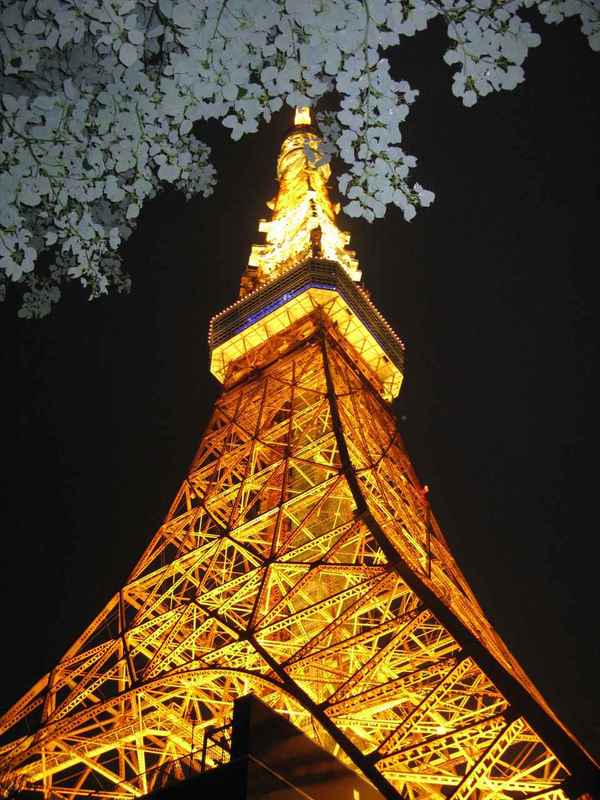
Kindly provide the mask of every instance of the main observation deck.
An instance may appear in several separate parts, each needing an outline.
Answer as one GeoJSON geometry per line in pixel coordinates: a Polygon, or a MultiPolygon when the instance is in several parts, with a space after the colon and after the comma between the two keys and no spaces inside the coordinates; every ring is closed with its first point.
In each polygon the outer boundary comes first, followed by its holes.
{"type": "Polygon", "coordinates": [[[385,400],[391,401],[398,395],[403,377],[404,345],[361,287],[350,278],[347,272],[339,263],[319,258],[312,258],[290,269],[213,317],[209,328],[210,370],[220,382],[232,385],[311,335],[319,325],[329,327],[350,353],[363,373],[385,400]],[[270,340],[274,347],[264,346],[270,340]]]}

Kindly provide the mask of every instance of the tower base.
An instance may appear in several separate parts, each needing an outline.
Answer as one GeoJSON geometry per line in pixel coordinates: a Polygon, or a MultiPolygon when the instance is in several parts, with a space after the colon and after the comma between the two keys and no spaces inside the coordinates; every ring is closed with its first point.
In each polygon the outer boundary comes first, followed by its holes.
{"type": "Polygon", "coordinates": [[[296,727],[252,695],[248,695],[235,701],[231,731],[229,761],[223,765],[181,780],[174,777],[163,787],[146,796],[150,800],[184,800],[201,797],[220,797],[229,800],[345,800],[382,800],[382,795],[356,773],[309,739],[296,727]]]}

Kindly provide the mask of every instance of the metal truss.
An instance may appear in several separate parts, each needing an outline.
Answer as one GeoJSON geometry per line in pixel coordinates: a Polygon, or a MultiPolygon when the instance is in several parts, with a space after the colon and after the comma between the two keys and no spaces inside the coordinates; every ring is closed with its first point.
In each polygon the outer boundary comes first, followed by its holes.
{"type": "Polygon", "coordinates": [[[186,755],[200,743],[207,728],[228,724],[234,699],[251,691],[327,748],[362,771],[384,796],[423,799],[566,800],[580,751],[562,729],[484,615],[450,553],[412,469],[390,411],[361,371],[335,327],[317,319],[312,335],[298,343],[290,330],[269,341],[274,359],[235,385],[225,386],[189,472],[165,520],[124,585],[54,667],[0,720],[5,743],[0,750],[0,768],[6,794],[19,788],[40,789],[46,798],[132,798],[148,793],[160,765],[186,755]]]}

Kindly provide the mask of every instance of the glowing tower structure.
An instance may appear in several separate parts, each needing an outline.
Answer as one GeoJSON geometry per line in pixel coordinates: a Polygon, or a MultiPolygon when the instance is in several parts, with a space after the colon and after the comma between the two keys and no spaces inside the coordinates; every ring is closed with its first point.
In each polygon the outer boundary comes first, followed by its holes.
{"type": "Polygon", "coordinates": [[[439,530],[401,441],[389,405],[401,387],[404,347],[361,287],[358,266],[327,193],[328,168],[313,158],[317,137],[306,110],[300,109],[278,157],[279,192],[270,205],[273,218],[260,224],[267,241],[254,247],[241,284],[240,299],[210,321],[211,371],[224,386],[192,465],[166,518],[126,582],[49,673],[1,718],[0,770],[5,794],[36,789],[48,798],[132,798],[152,791],[158,768],[198,748],[206,730],[229,722],[233,699],[252,692],[367,777],[388,798],[476,800],[564,800],[592,792],[596,766],[562,726],[485,617],[439,530]]]}

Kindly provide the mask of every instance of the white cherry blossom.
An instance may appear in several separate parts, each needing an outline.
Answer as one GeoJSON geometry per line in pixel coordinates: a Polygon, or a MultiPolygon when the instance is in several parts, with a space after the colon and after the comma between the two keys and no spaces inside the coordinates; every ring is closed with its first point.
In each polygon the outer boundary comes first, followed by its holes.
{"type": "Polygon", "coordinates": [[[78,280],[93,298],[112,289],[127,291],[131,282],[122,269],[119,247],[132,232],[144,203],[169,182],[189,197],[211,193],[216,177],[208,147],[201,141],[203,120],[219,119],[234,139],[253,132],[283,106],[316,105],[323,95],[333,94],[336,110],[317,114],[324,144],[312,157],[324,161],[337,153],[346,165],[338,179],[345,214],[372,219],[383,216],[390,203],[399,207],[407,221],[434,200],[434,194],[410,179],[417,160],[401,147],[402,128],[419,91],[391,77],[386,51],[399,45],[402,37],[424,31],[433,18],[443,19],[450,43],[442,58],[455,69],[450,90],[468,107],[491,92],[512,89],[524,79],[523,66],[530,48],[540,44],[540,36],[519,16],[522,10],[536,5],[547,24],[577,16],[592,49],[600,51],[600,0],[101,0],[0,0],[0,129],[0,300],[9,283],[22,292],[21,317],[43,317],[59,299],[61,284],[78,280]],[[36,273],[39,256],[44,253],[50,268],[36,273]]]}

